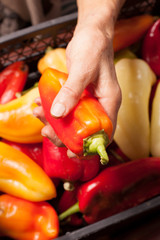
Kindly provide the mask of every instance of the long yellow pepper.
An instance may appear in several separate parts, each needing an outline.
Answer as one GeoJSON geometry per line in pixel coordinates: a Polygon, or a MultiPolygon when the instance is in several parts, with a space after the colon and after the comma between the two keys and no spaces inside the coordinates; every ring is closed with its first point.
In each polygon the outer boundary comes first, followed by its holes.
{"type": "Polygon", "coordinates": [[[48,200],[56,197],[56,190],[54,184],[41,167],[37,164],[30,158],[26,155],[20,151],[12,147],[5,143],[0,142],[0,192],[7,193],[17,197],[36,202],[48,200]]]}
{"type": "Polygon", "coordinates": [[[153,101],[152,107],[151,122],[151,154],[156,157],[160,157],[160,81],[156,89],[155,95],[153,101]]]}
{"type": "Polygon", "coordinates": [[[143,158],[149,156],[150,148],[150,133],[149,110],[149,99],[152,86],[156,82],[156,77],[152,70],[146,62],[140,59],[134,58],[136,59],[121,59],[115,64],[118,81],[122,91],[122,103],[118,114],[117,125],[114,138],[115,141],[123,152],[131,159],[143,158]]]}
{"type": "Polygon", "coordinates": [[[34,102],[35,98],[39,96],[39,92],[37,87],[31,90],[21,97],[11,101],[8,103],[1,105],[0,106],[0,137],[1,137],[8,140],[21,143],[31,143],[40,142],[42,141],[41,130],[44,125],[39,119],[33,116],[33,109],[37,106],[34,102]]]}

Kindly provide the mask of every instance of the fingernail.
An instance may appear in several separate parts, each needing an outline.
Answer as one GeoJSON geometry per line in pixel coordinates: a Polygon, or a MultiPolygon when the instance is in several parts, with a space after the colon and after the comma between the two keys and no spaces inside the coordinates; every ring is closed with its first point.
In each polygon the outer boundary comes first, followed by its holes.
{"type": "Polygon", "coordinates": [[[51,109],[51,115],[55,117],[60,117],[64,114],[65,110],[65,105],[61,103],[56,103],[51,109]]]}
{"type": "Polygon", "coordinates": [[[41,132],[42,137],[47,137],[47,135],[45,133],[41,132]]]}

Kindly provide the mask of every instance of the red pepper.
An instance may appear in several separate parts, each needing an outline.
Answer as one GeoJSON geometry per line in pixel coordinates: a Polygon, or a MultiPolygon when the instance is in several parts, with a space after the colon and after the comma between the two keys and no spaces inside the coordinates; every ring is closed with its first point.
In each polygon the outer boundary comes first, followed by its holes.
{"type": "Polygon", "coordinates": [[[142,57],[150,66],[157,76],[160,76],[160,40],[160,19],[158,19],[150,28],[147,33],[145,37],[144,38],[142,45],[142,57]]]}
{"type": "Polygon", "coordinates": [[[21,92],[23,89],[27,79],[28,75],[28,66],[22,61],[18,61],[14,63],[5,68],[0,74],[0,104],[4,104],[16,98],[16,93],[21,92]]]}
{"type": "Polygon", "coordinates": [[[13,142],[5,139],[3,139],[2,142],[6,143],[16,149],[24,153],[37,163],[38,165],[42,167],[43,163],[42,150],[42,143],[36,143],[26,144],[13,142]]]}
{"type": "Polygon", "coordinates": [[[40,202],[38,203],[29,201],[15,197],[6,194],[0,195],[0,235],[10,237],[14,239],[21,240],[49,240],[53,239],[57,237],[59,233],[59,222],[57,214],[55,210],[49,203],[45,202],[40,202]]]}
{"type": "Polygon", "coordinates": [[[44,137],[43,140],[43,168],[49,177],[59,178],[64,180],[71,181],[76,181],[78,180],[83,181],[87,181],[91,179],[97,175],[100,168],[100,163],[99,158],[97,155],[88,157],[87,159],[82,159],[75,157],[70,159],[67,155],[67,148],[65,147],[58,147],[53,144],[49,139],[44,137]]]}
{"type": "Polygon", "coordinates": [[[112,164],[112,162],[116,164],[115,165],[126,162],[130,161],[131,159],[128,158],[119,147],[114,140],[113,140],[109,147],[108,148],[109,157],[111,157],[115,159],[109,162],[111,162],[111,166],[112,164]]]}
{"type": "MultiPolygon", "coordinates": [[[[76,197],[78,189],[78,185],[77,187],[76,185],[73,191],[64,191],[59,201],[58,205],[58,209],[60,213],[64,212],[66,210],[70,207],[77,202],[77,197],[76,197]]],[[[66,223],[71,225],[74,226],[79,226],[83,224],[83,218],[82,216],[77,214],[74,214],[70,216],[66,219],[66,223]]]]}
{"type": "Polygon", "coordinates": [[[77,196],[78,202],[59,216],[59,219],[62,220],[70,215],[75,213],[79,211],[83,214],[85,221],[90,224],[132,207],[137,205],[154,196],[160,194],[160,158],[153,157],[149,157],[144,159],[140,159],[129,162],[112,167],[107,168],[101,172],[98,176],[84,184],[80,187],[77,196]]]}
{"type": "Polygon", "coordinates": [[[108,160],[108,156],[106,152],[106,147],[110,142],[112,134],[113,128],[112,123],[101,105],[96,98],[95,98],[86,90],[84,91],[78,104],[66,117],[57,119],[51,116],[50,111],[52,103],[57,94],[67,79],[68,75],[59,71],[54,69],[49,68],[44,71],[41,77],[39,83],[39,90],[43,108],[45,113],[45,117],[54,129],[58,137],[59,137],[66,147],[76,154],[80,156],[91,154],[99,154],[101,158],[101,163],[106,164],[108,160]]]}

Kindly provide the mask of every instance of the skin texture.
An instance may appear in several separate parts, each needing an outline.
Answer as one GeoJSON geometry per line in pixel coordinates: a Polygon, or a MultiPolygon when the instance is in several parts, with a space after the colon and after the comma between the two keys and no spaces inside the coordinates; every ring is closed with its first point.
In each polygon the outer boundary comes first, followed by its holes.
{"type": "MultiPolygon", "coordinates": [[[[77,103],[84,89],[88,87],[90,90],[98,99],[111,119],[115,130],[116,125],[117,115],[121,102],[121,91],[117,81],[113,59],[113,48],[112,43],[114,32],[114,25],[120,10],[125,1],[123,0],[111,0],[113,1],[103,0],[98,1],[96,0],[91,1],[89,0],[77,0],[78,12],[78,22],[72,39],[68,45],[66,50],[67,64],[69,75],[68,79],[56,97],[52,105],[51,110],[52,116],[57,118],[66,116],[73,108],[77,103]]],[[[46,125],[42,130],[42,135],[49,138],[52,142],[58,146],[60,146],[61,142],[55,134],[50,125],[46,122],[40,100],[39,98],[35,100],[39,107],[35,108],[33,113],[37,117],[46,125]]]]}

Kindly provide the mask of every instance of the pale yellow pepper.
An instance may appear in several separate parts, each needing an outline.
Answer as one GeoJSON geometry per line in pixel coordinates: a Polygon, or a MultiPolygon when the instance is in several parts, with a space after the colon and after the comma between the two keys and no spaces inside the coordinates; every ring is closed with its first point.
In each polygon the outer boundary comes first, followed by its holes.
{"type": "Polygon", "coordinates": [[[24,95],[18,98],[0,106],[0,137],[11,141],[22,143],[29,143],[42,142],[41,130],[44,125],[39,119],[34,116],[33,115],[33,109],[37,106],[34,102],[35,98],[39,97],[39,92],[37,87],[30,90],[24,95]]]}
{"type": "Polygon", "coordinates": [[[114,139],[122,151],[131,159],[135,159],[139,158],[148,157],[150,152],[150,132],[149,109],[149,101],[151,89],[156,80],[156,76],[146,62],[140,59],[134,58],[136,59],[121,59],[115,64],[116,72],[118,80],[122,93],[122,101],[118,115],[116,131],[115,132],[114,139]]]}
{"type": "Polygon", "coordinates": [[[151,144],[151,155],[156,157],[160,157],[160,82],[159,82],[157,87],[156,90],[152,105],[151,122],[151,144]]]}

